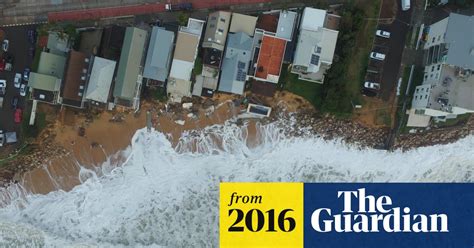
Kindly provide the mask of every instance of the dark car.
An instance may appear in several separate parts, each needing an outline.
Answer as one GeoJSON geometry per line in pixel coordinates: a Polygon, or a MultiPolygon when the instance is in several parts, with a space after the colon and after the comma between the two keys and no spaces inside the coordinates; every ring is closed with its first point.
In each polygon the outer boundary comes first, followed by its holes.
{"type": "Polygon", "coordinates": [[[16,96],[14,96],[11,101],[11,108],[13,109],[17,109],[19,100],[20,99],[16,96]]]}
{"type": "Polygon", "coordinates": [[[28,81],[29,80],[30,68],[28,67],[27,66],[24,70],[23,75],[23,79],[24,81],[28,81]]]}
{"type": "Polygon", "coordinates": [[[27,34],[29,43],[34,44],[36,44],[37,35],[37,31],[33,29],[31,29],[27,31],[27,34]]]}
{"type": "Polygon", "coordinates": [[[6,62],[4,58],[3,58],[1,59],[0,60],[0,71],[4,71],[5,70],[6,62]]]}
{"type": "Polygon", "coordinates": [[[3,55],[5,59],[6,63],[8,63],[13,64],[14,62],[14,58],[12,54],[8,53],[4,53],[4,55],[3,55]]]}
{"type": "Polygon", "coordinates": [[[368,97],[375,97],[377,96],[377,92],[374,90],[369,89],[367,88],[363,88],[361,91],[362,94],[368,97]]]}

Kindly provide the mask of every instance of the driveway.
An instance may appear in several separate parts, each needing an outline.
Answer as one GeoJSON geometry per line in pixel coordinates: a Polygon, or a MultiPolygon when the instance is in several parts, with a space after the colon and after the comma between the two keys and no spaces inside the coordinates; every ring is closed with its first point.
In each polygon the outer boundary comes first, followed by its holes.
{"type": "Polygon", "coordinates": [[[391,32],[391,36],[386,46],[388,51],[383,67],[383,72],[381,76],[381,87],[380,96],[384,101],[388,101],[398,84],[399,74],[401,63],[403,51],[405,46],[406,36],[409,30],[409,24],[411,21],[411,17],[412,9],[406,11],[402,11],[399,6],[396,17],[392,24],[383,26],[387,31],[391,32]]]}

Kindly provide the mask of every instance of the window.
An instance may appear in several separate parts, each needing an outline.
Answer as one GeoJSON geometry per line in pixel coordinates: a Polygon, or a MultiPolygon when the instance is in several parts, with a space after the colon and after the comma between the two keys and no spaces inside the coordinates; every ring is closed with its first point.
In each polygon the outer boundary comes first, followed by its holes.
{"type": "Polygon", "coordinates": [[[435,38],[437,37],[433,37],[432,39],[432,43],[436,42],[435,41],[435,38]]]}
{"type": "Polygon", "coordinates": [[[431,68],[431,72],[433,72],[435,67],[433,65],[431,68]]]}
{"type": "Polygon", "coordinates": [[[221,23],[222,22],[225,22],[226,21],[225,18],[220,18],[221,23]]]}
{"type": "Polygon", "coordinates": [[[438,41],[440,41],[441,37],[441,35],[438,36],[438,41]]]}
{"type": "Polygon", "coordinates": [[[419,92],[419,88],[417,88],[416,91],[417,94],[419,92]]]}
{"type": "Polygon", "coordinates": [[[216,16],[212,16],[211,19],[212,20],[216,20],[218,18],[216,16]]]}
{"type": "Polygon", "coordinates": [[[438,72],[440,70],[441,64],[439,64],[437,68],[438,72]]]}
{"type": "Polygon", "coordinates": [[[428,97],[428,95],[425,95],[425,99],[429,98],[428,97]]]}
{"type": "Polygon", "coordinates": [[[210,24],[210,28],[215,28],[215,25],[214,24],[210,24]]]}
{"type": "Polygon", "coordinates": [[[222,29],[218,29],[218,32],[223,33],[225,31],[222,29]]]}

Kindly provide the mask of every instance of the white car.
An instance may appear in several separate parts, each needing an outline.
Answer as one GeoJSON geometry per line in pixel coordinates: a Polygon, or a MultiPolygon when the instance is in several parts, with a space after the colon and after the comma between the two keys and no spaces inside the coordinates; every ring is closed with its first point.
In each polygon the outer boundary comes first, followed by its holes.
{"type": "Polygon", "coordinates": [[[21,73],[17,73],[15,74],[14,83],[14,87],[16,88],[20,88],[20,84],[21,84],[22,77],[21,73]]]}
{"type": "Polygon", "coordinates": [[[390,38],[391,33],[387,31],[379,30],[377,30],[376,33],[377,36],[385,38],[390,38]]]}
{"type": "Polygon", "coordinates": [[[27,88],[25,84],[21,84],[20,89],[20,95],[24,97],[25,95],[26,97],[27,89],[27,88]]]}
{"type": "Polygon", "coordinates": [[[367,81],[364,83],[364,87],[368,89],[377,90],[381,89],[380,88],[380,84],[378,83],[367,81]]]}
{"type": "Polygon", "coordinates": [[[383,61],[385,58],[385,54],[375,52],[371,52],[370,54],[370,58],[377,60],[383,61]]]}
{"type": "Polygon", "coordinates": [[[9,40],[4,40],[2,45],[3,51],[7,52],[8,50],[9,44],[9,40]]]}
{"type": "Polygon", "coordinates": [[[2,79],[1,81],[0,79],[0,95],[4,95],[6,90],[6,80],[2,79]]]}

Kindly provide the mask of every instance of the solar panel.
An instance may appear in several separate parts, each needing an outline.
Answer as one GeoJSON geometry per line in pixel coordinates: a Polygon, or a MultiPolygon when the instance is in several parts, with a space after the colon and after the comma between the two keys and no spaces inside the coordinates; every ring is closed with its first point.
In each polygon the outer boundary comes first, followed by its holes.
{"type": "Polygon", "coordinates": [[[246,72],[242,70],[239,70],[237,71],[236,80],[241,81],[245,81],[246,79],[246,72]]]}
{"type": "Polygon", "coordinates": [[[238,64],[238,69],[244,69],[245,67],[245,63],[239,61],[238,64]]]}
{"type": "Polygon", "coordinates": [[[320,57],[318,55],[312,54],[311,58],[311,62],[310,63],[314,65],[318,65],[320,57]]]}

